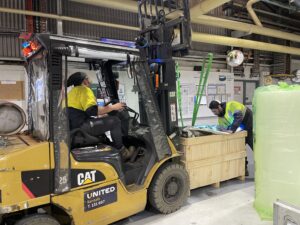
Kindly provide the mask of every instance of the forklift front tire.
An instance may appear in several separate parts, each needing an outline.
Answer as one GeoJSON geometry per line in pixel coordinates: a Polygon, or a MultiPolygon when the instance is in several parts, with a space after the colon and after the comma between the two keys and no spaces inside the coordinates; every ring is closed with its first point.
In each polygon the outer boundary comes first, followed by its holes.
{"type": "Polygon", "coordinates": [[[60,225],[59,222],[52,217],[48,215],[42,214],[36,214],[24,218],[18,221],[15,225],[60,225]]]}
{"type": "Polygon", "coordinates": [[[177,163],[168,163],[165,165],[163,165],[153,179],[151,184],[148,190],[148,198],[150,205],[161,213],[168,214],[176,211],[182,207],[186,201],[188,197],[189,193],[189,178],[184,166],[177,163]]]}

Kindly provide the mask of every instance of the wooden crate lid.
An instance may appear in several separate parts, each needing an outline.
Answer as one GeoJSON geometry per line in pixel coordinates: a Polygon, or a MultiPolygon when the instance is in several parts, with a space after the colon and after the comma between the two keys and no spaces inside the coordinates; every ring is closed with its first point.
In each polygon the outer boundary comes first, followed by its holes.
{"type": "Polygon", "coordinates": [[[197,137],[189,138],[185,138],[181,137],[180,140],[180,144],[183,145],[194,145],[206,143],[213,142],[218,142],[230,140],[235,139],[244,138],[247,136],[247,132],[245,131],[241,131],[243,132],[239,132],[231,134],[217,135],[210,135],[197,137]]]}

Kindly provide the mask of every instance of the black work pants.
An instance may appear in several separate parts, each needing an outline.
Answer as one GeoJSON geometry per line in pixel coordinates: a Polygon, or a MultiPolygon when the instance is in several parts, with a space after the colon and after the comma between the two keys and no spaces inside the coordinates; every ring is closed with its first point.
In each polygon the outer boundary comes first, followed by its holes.
{"type": "Polygon", "coordinates": [[[248,134],[247,135],[246,140],[246,144],[248,144],[251,148],[252,152],[253,150],[253,134],[252,127],[251,129],[247,130],[249,129],[246,129],[248,134]]]}
{"type": "MultiPolygon", "coordinates": [[[[242,123],[245,127],[245,129],[247,132],[247,136],[245,140],[246,144],[248,144],[251,148],[252,152],[253,150],[253,115],[251,110],[247,108],[245,116],[242,122],[242,123]]],[[[245,164],[246,168],[248,164],[247,156],[246,158],[246,166],[245,164]]]]}
{"type": "Polygon", "coordinates": [[[251,110],[247,108],[244,118],[242,122],[242,123],[245,127],[245,129],[247,132],[248,133],[245,142],[246,140],[246,144],[248,144],[251,148],[253,152],[253,115],[251,110]]]}
{"type": "Polygon", "coordinates": [[[90,119],[86,121],[82,124],[81,129],[85,131],[89,134],[93,136],[99,136],[103,134],[108,131],[110,131],[112,140],[113,140],[112,146],[118,149],[120,149],[123,147],[122,138],[121,126],[121,122],[119,118],[115,116],[109,116],[105,117],[92,119],[90,119]]]}

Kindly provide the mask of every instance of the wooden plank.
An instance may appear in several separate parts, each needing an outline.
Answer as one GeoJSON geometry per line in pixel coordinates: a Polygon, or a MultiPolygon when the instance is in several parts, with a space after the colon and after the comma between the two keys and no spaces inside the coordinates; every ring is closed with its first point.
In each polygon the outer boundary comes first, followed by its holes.
{"type": "Polygon", "coordinates": [[[243,140],[241,139],[232,139],[234,140],[230,140],[222,142],[207,143],[199,145],[197,145],[185,146],[185,148],[181,148],[183,152],[184,159],[189,162],[190,161],[194,161],[216,157],[227,154],[243,151],[245,151],[245,144],[243,140]]]}
{"type": "Polygon", "coordinates": [[[221,168],[222,168],[221,170],[220,181],[224,181],[232,179],[240,176],[245,175],[245,160],[243,157],[242,159],[238,159],[225,162],[222,163],[221,168]]]}
{"type": "Polygon", "coordinates": [[[216,142],[225,141],[233,139],[237,139],[244,138],[247,136],[247,132],[245,131],[241,131],[243,132],[232,133],[234,134],[220,135],[213,135],[203,136],[191,138],[180,138],[180,143],[183,145],[197,145],[205,143],[212,143],[216,142]]]}
{"type": "Polygon", "coordinates": [[[212,184],[213,187],[216,188],[220,188],[220,182],[219,182],[212,184]]]}
{"type": "Polygon", "coordinates": [[[190,189],[194,189],[200,187],[210,185],[219,182],[220,178],[219,179],[220,175],[221,165],[219,164],[214,164],[216,165],[211,165],[199,168],[187,169],[188,172],[190,180],[190,189]]]}
{"type": "Polygon", "coordinates": [[[213,185],[217,187],[221,182],[236,178],[241,179],[239,180],[244,180],[245,176],[245,168],[241,171],[237,170],[236,167],[232,167],[231,165],[237,165],[243,163],[243,166],[245,163],[245,159],[239,159],[237,163],[231,164],[227,167],[228,171],[224,173],[223,171],[224,169],[224,164],[218,164],[191,169],[187,170],[189,175],[190,181],[190,188],[191,190],[197,188],[210,185],[213,185]]]}
{"type": "Polygon", "coordinates": [[[195,161],[210,158],[220,156],[226,153],[227,143],[224,141],[221,142],[207,143],[199,145],[195,145],[189,146],[185,152],[185,157],[187,161],[195,161]]]}
{"type": "Polygon", "coordinates": [[[183,145],[199,145],[205,143],[210,143],[224,141],[226,140],[226,137],[224,136],[230,136],[228,135],[208,135],[210,136],[205,136],[190,138],[180,138],[180,143],[183,145]]]}
{"type": "Polygon", "coordinates": [[[20,134],[22,135],[18,135],[18,138],[28,145],[31,146],[39,143],[41,142],[37,140],[32,137],[33,136],[28,135],[20,134]]]}
{"type": "Polygon", "coordinates": [[[6,145],[5,150],[13,150],[15,149],[27,147],[27,145],[21,140],[16,136],[9,136],[7,140],[7,147],[6,145]]]}
{"type": "Polygon", "coordinates": [[[236,178],[240,180],[242,181],[245,181],[245,175],[243,175],[236,178]]]}
{"type": "Polygon", "coordinates": [[[234,152],[246,150],[246,147],[244,138],[241,138],[237,139],[232,139],[227,141],[227,147],[225,155],[227,153],[232,153],[234,152]]]}
{"type": "Polygon", "coordinates": [[[219,164],[225,161],[228,161],[238,159],[243,159],[246,157],[246,153],[245,151],[241,151],[239,152],[233,153],[216,157],[212,157],[212,158],[195,161],[189,161],[191,162],[186,161],[186,165],[187,169],[191,169],[199,167],[208,166],[215,164],[219,164]]]}

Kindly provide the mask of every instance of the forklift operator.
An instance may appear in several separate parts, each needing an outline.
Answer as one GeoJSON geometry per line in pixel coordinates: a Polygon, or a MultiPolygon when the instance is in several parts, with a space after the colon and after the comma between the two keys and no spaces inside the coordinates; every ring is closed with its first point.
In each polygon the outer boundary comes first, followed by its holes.
{"type": "Polygon", "coordinates": [[[98,107],[97,104],[96,99],[92,91],[89,87],[90,83],[88,77],[85,73],[81,72],[76,72],[69,77],[67,81],[67,86],[74,86],[68,94],[68,112],[70,124],[70,129],[80,128],[84,131],[93,136],[99,136],[103,134],[108,131],[110,131],[112,140],[113,140],[112,146],[120,150],[123,158],[125,160],[131,157],[131,154],[128,149],[124,147],[122,141],[121,122],[119,118],[115,116],[105,116],[98,119],[97,116],[102,116],[110,112],[115,111],[123,110],[126,104],[122,103],[117,103],[113,105],[109,105],[101,107],[98,107]]]}

